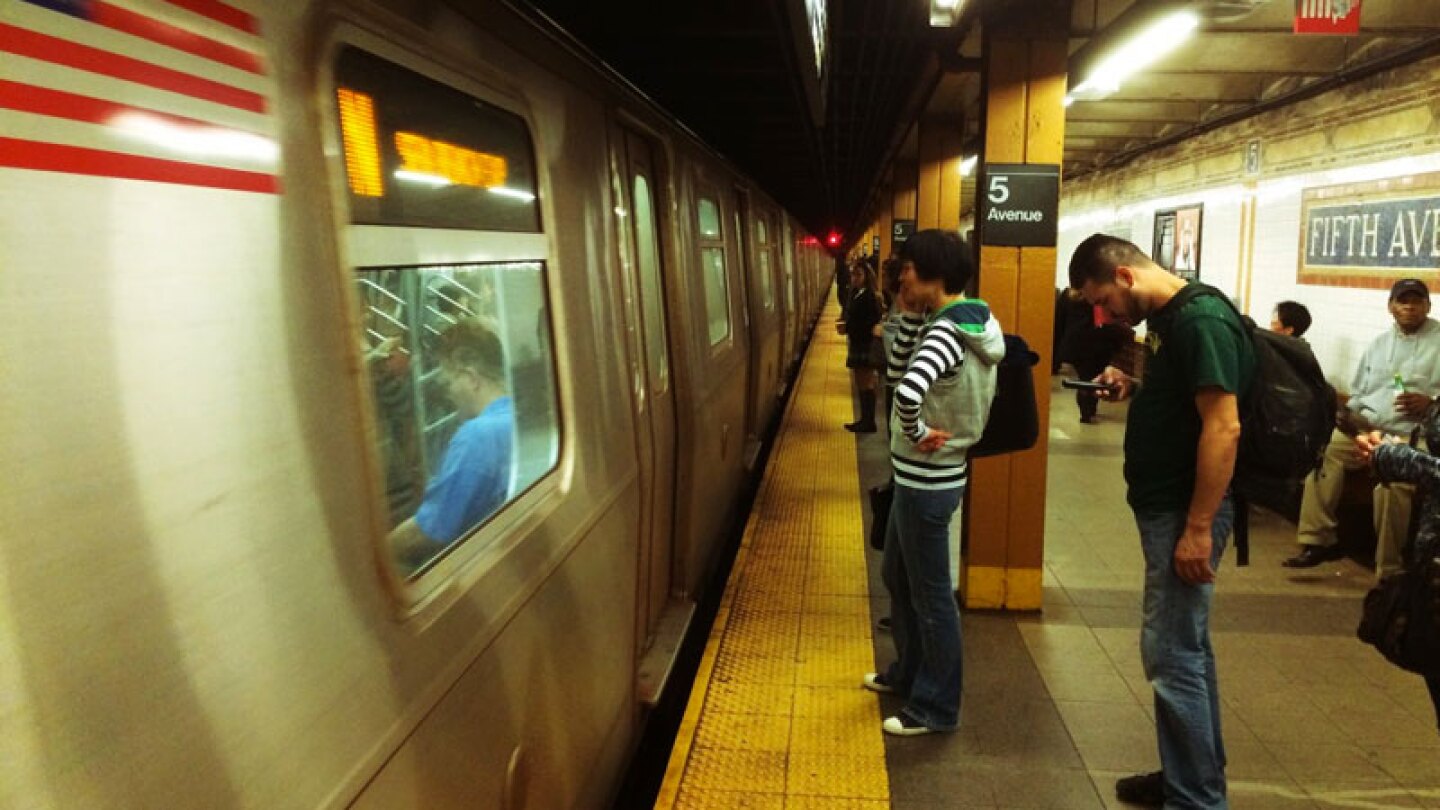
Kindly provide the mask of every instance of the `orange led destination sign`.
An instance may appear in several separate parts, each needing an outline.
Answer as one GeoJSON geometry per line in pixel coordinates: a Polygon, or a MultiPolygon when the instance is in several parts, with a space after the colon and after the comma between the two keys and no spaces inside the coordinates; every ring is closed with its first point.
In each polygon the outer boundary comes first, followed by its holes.
{"type": "MultiPolygon", "coordinates": [[[[400,131],[394,133],[394,143],[402,162],[402,171],[427,176],[453,184],[481,188],[503,187],[509,173],[506,158],[420,135],[414,132],[400,131]]],[[[385,195],[374,102],[370,95],[341,87],[337,92],[346,170],[351,191],[358,196],[381,197],[385,195]]]]}
{"type": "Polygon", "coordinates": [[[373,101],[371,96],[341,87],[337,93],[344,152],[345,167],[351,191],[358,196],[380,197],[384,194],[373,101]]]}
{"type": "Polygon", "coordinates": [[[394,137],[397,150],[401,156],[404,170],[443,178],[453,184],[486,188],[504,186],[508,169],[507,161],[502,157],[431,139],[413,132],[396,132],[394,137]]]}

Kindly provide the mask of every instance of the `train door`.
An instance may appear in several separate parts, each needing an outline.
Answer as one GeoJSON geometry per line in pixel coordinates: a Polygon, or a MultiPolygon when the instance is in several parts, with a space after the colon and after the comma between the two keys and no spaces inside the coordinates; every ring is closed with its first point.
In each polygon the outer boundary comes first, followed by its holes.
{"type": "Polygon", "coordinates": [[[792,230],[788,220],[782,217],[781,233],[779,241],[781,249],[781,266],[783,270],[783,315],[781,319],[783,334],[781,345],[781,360],[777,365],[777,390],[783,395],[789,374],[798,346],[798,327],[799,321],[796,291],[795,256],[792,230]]]}
{"type": "Polygon", "coordinates": [[[673,598],[675,561],[676,406],[670,361],[660,224],[666,207],[656,169],[655,151],[650,142],[638,134],[624,130],[624,208],[630,215],[623,218],[622,234],[637,277],[640,335],[643,368],[636,397],[640,455],[642,497],[639,607],[642,638],[639,683],[641,701],[652,703],[659,695],[694,606],[673,598]]]}
{"type": "Polygon", "coordinates": [[[758,272],[753,236],[748,227],[752,217],[748,196],[743,189],[735,188],[733,209],[734,229],[742,279],[744,323],[746,328],[749,351],[746,393],[745,438],[745,464],[747,469],[753,468],[759,449],[764,416],[758,405],[762,378],[765,317],[764,307],[759,295],[758,272]]]}

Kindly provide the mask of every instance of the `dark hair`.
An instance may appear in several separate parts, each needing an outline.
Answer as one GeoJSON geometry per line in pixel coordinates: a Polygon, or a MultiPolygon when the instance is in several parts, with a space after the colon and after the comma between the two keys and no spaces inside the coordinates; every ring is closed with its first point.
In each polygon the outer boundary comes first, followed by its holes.
{"type": "Polygon", "coordinates": [[[903,244],[899,256],[913,264],[917,276],[924,281],[943,281],[945,293],[953,295],[963,293],[974,274],[974,263],[971,251],[954,231],[938,229],[927,229],[914,234],[903,244]]]}
{"type": "Polygon", "coordinates": [[[1304,305],[1294,301],[1286,300],[1276,305],[1275,309],[1276,315],[1281,324],[1293,330],[1293,336],[1298,337],[1302,336],[1312,324],[1312,319],[1308,310],[1304,305]]]}
{"type": "Polygon", "coordinates": [[[900,287],[900,277],[904,264],[902,260],[896,257],[892,257],[884,262],[882,266],[882,284],[887,297],[893,297],[898,294],[900,287]]]}
{"type": "Polygon", "coordinates": [[[469,369],[489,379],[503,383],[505,379],[505,371],[503,347],[493,331],[480,321],[473,319],[466,319],[457,322],[442,333],[438,339],[437,353],[441,363],[455,365],[469,369]]]}
{"type": "Polygon", "coordinates": [[[1114,281],[1116,268],[1120,266],[1133,266],[1142,260],[1148,262],[1148,257],[1132,242],[1116,237],[1097,233],[1084,240],[1074,251],[1069,267],[1070,286],[1075,289],[1082,288],[1086,282],[1105,284],[1114,281]]]}

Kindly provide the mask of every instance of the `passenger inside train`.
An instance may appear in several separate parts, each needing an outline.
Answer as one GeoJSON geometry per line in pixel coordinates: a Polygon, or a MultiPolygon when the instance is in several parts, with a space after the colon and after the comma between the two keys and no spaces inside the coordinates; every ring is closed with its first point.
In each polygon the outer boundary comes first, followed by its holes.
{"type": "Polygon", "coordinates": [[[514,410],[505,379],[504,353],[499,340],[491,329],[474,319],[458,321],[441,335],[437,346],[441,379],[461,422],[449,441],[439,467],[426,486],[424,498],[417,512],[391,532],[390,541],[396,560],[410,572],[418,568],[471,527],[480,523],[505,502],[511,473],[514,426],[514,410]]]}

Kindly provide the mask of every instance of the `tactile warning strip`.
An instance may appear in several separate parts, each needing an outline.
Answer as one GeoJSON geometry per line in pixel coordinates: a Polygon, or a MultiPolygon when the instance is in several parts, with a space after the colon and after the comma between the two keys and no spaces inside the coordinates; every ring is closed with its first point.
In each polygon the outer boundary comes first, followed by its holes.
{"type": "Polygon", "coordinates": [[[861,676],[874,668],[854,437],[839,426],[851,413],[851,385],[844,365],[845,343],[832,327],[839,310],[833,303],[821,319],[803,364],[719,608],[656,805],[667,810],[753,807],[786,810],[888,807],[889,788],[877,697],[859,687],[861,676]]]}

